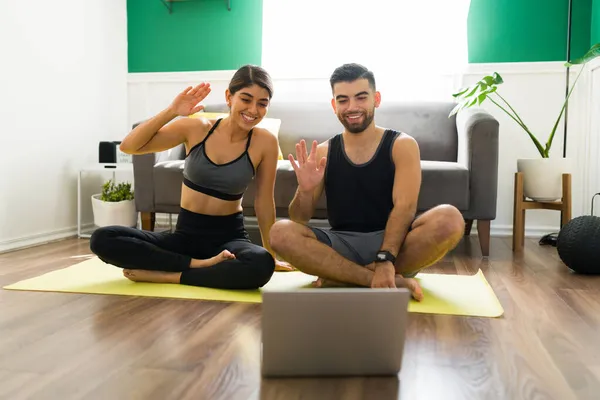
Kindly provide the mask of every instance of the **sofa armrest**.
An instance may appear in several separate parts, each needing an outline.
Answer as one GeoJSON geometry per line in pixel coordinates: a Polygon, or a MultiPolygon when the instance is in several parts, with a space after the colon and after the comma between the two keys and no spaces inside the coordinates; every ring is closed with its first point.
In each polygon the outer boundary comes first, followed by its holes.
{"type": "Polygon", "coordinates": [[[492,220],[496,218],[497,206],[498,180],[499,134],[499,122],[488,112],[481,108],[468,108],[459,112],[456,118],[458,141],[458,147],[457,162],[469,169],[469,209],[463,213],[465,219],[492,220]]]}
{"type": "Polygon", "coordinates": [[[154,179],[153,172],[156,161],[156,156],[155,152],[150,154],[136,155],[132,156],[134,179],[134,198],[137,212],[155,212],[154,199],[154,179]]]}
{"type": "Polygon", "coordinates": [[[137,211],[144,212],[155,212],[155,189],[154,168],[159,163],[177,160],[181,160],[185,159],[186,152],[184,143],[173,148],[162,152],[139,155],[133,155],[132,160],[133,160],[135,201],[137,211]]]}
{"type": "MultiPolygon", "coordinates": [[[[132,155],[134,178],[134,199],[137,212],[155,212],[155,202],[154,195],[155,191],[154,184],[154,167],[158,162],[176,160],[185,158],[185,146],[182,144],[171,149],[158,153],[154,153],[139,155],[132,155]]],[[[146,120],[136,122],[132,125],[132,129],[134,129],[146,120]]]]}

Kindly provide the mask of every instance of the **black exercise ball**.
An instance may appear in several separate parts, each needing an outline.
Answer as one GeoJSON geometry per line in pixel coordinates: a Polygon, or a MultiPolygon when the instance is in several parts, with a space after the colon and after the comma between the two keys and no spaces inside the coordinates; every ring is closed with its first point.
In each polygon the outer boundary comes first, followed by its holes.
{"type": "Polygon", "coordinates": [[[562,227],[559,233],[556,246],[560,258],[570,269],[578,273],[585,274],[600,274],[600,217],[589,215],[585,215],[572,219],[562,227]]]}

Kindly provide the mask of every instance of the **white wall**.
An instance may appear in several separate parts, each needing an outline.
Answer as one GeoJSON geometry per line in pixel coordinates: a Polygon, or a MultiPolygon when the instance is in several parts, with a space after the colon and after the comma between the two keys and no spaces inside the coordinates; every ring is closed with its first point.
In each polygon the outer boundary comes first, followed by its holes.
{"type": "MultiPolygon", "coordinates": [[[[205,80],[211,82],[213,91],[205,103],[221,103],[232,71],[215,71],[190,73],[127,74],[127,37],[126,0],[65,0],[58,2],[32,0],[25,2],[9,2],[0,13],[1,56],[0,71],[0,108],[2,148],[0,159],[0,251],[68,236],[75,234],[77,214],[76,181],[78,169],[97,162],[98,142],[102,140],[120,140],[128,131],[132,123],[148,117],[165,107],[183,87],[205,80]]],[[[506,79],[501,91],[530,126],[544,141],[561,107],[564,94],[564,70],[562,63],[474,64],[463,74],[446,76],[434,92],[426,92],[436,99],[443,99],[457,87],[473,82],[485,74],[497,71],[506,79]]],[[[577,163],[578,172],[573,180],[574,190],[573,216],[590,213],[590,197],[600,189],[600,61],[589,65],[579,82],[570,106],[568,151],[577,163]]],[[[512,187],[517,158],[537,156],[528,138],[512,121],[489,103],[486,108],[501,121],[499,181],[502,189],[499,198],[497,219],[492,224],[493,235],[509,235],[512,228],[512,187]]],[[[277,100],[329,101],[328,78],[294,79],[274,76],[277,100]]],[[[527,215],[527,236],[537,236],[558,229],[558,214],[551,211],[529,211],[527,215]]],[[[383,93],[383,100],[412,98],[403,83],[380,79],[378,83],[383,93]]],[[[554,156],[562,155],[562,123],[554,143],[554,156]]],[[[103,179],[99,176],[84,193],[84,201],[103,179]]],[[[90,206],[85,202],[84,222],[91,222],[90,206]]],[[[600,216],[600,199],[596,204],[596,214],[600,216]]]]}
{"type": "MultiPolygon", "coordinates": [[[[586,214],[589,214],[591,210],[591,199],[593,195],[600,192],[600,60],[597,59],[588,66],[590,71],[589,82],[588,111],[586,120],[588,136],[584,146],[587,150],[586,157],[589,167],[584,175],[585,187],[587,189],[585,193],[585,206],[586,214]]],[[[600,216],[600,200],[598,195],[594,202],[594,215],[600,216]]]]}
{"type": "Polygon", "coordinates": [[[2,149],[0,160],[0,251],[42,241],[68,236],[75,233],[77,212],[76,199],[76,176],[79,168],[98,161],[98,141],[120,139],[127,131],[127,37],[126,0],[64,0],[58,1],[30,0],[23,2],[14,1],[3,4],[0,14],[1,59],[0,66],[0,102],[2,149]]]}
{"type": "MultiPolygon", "coordinates": [[[[565,93],[566,70],[562,63],[508,63],[496,64],[472,65],[462,78],[465,84],[472,84],[486,74],[498,72],[506,82],[499,88],[499,92],[512,106],[541,143],[545,144],[563,106],[565,93]]],[[[524,158],[539,158],[540,156],[527,134],[509,117],[494,104],[490,103],[484,105],[500,122],[499,194],[498,199],[497,218],[492,224],[493,234],[500,236],[512,235],[513,204],[514,198],[514,175],[517,170],[517,160],[524,158]]],[[[589,164],[583,156],[585,150],[585,142],[589,134],[585,121],[588,117],[589,77],[589,69],[586,69],[580,78],[569,102],[567,156],[573,159],[575,173],[572,178],[572,212],[574,217],[586,212],[584,207],[586,186],[584,180],[584,172],[589,168],[589,164]]],[[[560,224],[560,212],[548,210],[528,210],[526,214],[526,235],[530,237],[538,237],[547,233],[558,232],[560,224]]],[[[563,155],[564,120],[561,120],[555,135],[550,156],[559,158],[563,155]]],[[[570,84],[572,85],[579,70],[572,67],[570,74],[570,84]]]]}
{"type": "MultiPolygon", "coordinates": [[[[440,81],[436,92],[426,92],[435,100],[452,100],[451,93],[458,87],[473,83],[485,75],[497,72],[503,77],[505,82],[500,89],[502,96],[507,99],[542,142],[546,141],[564,101],[565,85],[565,68],[561,62],[544,63],[512,63],[471,65],[464,73],[445,77],[440,81]]],[[[577,172],[573,178],[573,217],[589,212],[590,195],[600,190],[600,174],[591,171],[599,171],[599,143],[597,138],[600,127],[600,101],[597,95],[592,98],[592,83],[596,93],[600,93],[600,69],[592,70],[594,66],[590,65],[582,75],[571,98],[569,112],[568,157],[574,157],[577,172]]],[[[129,124],[149,117],[166,107],[176,94],[188,85],[194,85],[202,81],[209,81],[214,88],[203,104],[223,103],[224,93],[233,71],[209,71],[205,72],[130,74],[128,82],[129,108],[129,124]]],[[[530,139],[514,122],[493,104],[483,104],[500,122],[499,198],[496,219],[492,224],[492,235],[505,236],[512,234],[513,199],[514,176],[519,158],[540,157],[530,139]]],[[[330,102],[330,93],[328,79],[292,79],[273,76],[277,101],[297,100],[330,102]]],[[[560,217],[558,212],[545,210],[532,210],[527,212],[526,223],[526,235],[536,237],[558,230],[560,217]]],[[[414,98],[403,83],[380,81],[378,85],[384,101],[391,99],[405,100],[414,98]]],[[[552,156],[562,157],[563,125],[562,120],[553,143],[552,156]]],[[[577,70],[572,68],[570,82],[574,81],[577,70]]]]}

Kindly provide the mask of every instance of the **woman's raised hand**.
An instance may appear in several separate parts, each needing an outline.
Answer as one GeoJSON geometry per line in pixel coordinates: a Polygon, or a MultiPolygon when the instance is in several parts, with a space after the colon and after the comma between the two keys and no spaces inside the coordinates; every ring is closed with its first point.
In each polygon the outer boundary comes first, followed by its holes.
{"type": "Polygon", "coordinates": [[[180,116],[188,116],[204,109],[204,106],[198,104],[205,99],[210,92],[211,91],[210,84],[204,82],[194,87],[190,86],[177,95],[171,105],[171,110],[180,116]]]}

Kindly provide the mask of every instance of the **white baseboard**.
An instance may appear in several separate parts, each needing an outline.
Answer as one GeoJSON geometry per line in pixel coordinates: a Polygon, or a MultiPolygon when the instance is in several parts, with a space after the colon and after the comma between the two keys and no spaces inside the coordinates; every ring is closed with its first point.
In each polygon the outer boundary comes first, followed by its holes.
{"type": "MultiPolygon", "coordinates": [[[[525,238],[540,238],[545,235],[551,233],[556,233],[560,230],[556,227],[552,226],[535,226],[531,227],[525,227],[525,238]]],[[[513,231],[513,225],[501,225],[499,226],[492,226],[490,229],[490,236],[495,237],[512,237],[513,231]]],[[[475,223],[470,233],[475,236],[477,235],[477,231],[475,223]]]]}
{"type": "MultiPolygon", "coordinates": [[[[23,237],[0,241],[0,253],[5,253],[11,251],[23,249],[49,243],[77,236],[77,227],[71,227],[49,232],[40,233],[23,237]]],[[[86,230],[94,226],[91,224],[87,224],[82,226],[82,230],[86,230]]]]}

